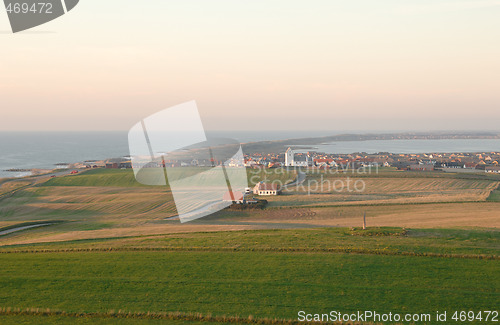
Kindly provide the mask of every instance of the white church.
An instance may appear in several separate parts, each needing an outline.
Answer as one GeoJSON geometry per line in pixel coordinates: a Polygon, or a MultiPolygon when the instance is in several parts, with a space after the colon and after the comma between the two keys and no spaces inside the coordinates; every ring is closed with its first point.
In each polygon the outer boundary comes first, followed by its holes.
{"type": "Polygon", "coordinates": [[[295,152],[289,147],[286,151],[285,154],[285,166],[290,167],[305,167],[312,166],[313,161],[309,154],[306,154],[306,153],[295,156],[295,152]]]}

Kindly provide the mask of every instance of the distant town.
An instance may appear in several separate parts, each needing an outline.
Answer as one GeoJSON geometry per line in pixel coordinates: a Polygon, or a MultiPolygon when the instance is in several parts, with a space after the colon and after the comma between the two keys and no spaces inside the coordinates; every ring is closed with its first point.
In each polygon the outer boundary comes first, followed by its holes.
{"type": "MultiPolygon", "coordinates": [[[[244,160],[231,160],[226,164],[230,167],[239,167],[244,166],[250,168],[307,167],[325,169],[356,169],[366,167],[392,167],[399,170],[420,171],[432,171],[477,172],[500,173],[500,152],[456,153],[397,154],[385,152],[373,154],[362,153],[340,154],[335,154],[313,151],[296,150],[290,147],[284,151],[276,153],[250,153],[244,154],[244,160]]],[[[130,157],[124,157],[98,161],[89,161],[72,165],[73,168],[102,168],[121,169],[132,168],[130,157]]],[[[165,160],[160,163],[152,164],[148,167],[161,167],[165,165],[169,167],[184,167],[195,166],[206,167],[222,165],[222,161],[193,159],[180,161],[174,160],[165,160]]]]}
{"type": "Polygon", "coordinates": [[[400,170],[429,171],[438,170],[442,170],[446,171],[450,169],[454,171],[461,168],[465,171],[480,171],[500,173],[500,152],[462,153],[395,154],[386,152],[374,154],[361,153],[343,154],[331,154],[322,152],[310,151],[306,152],[296,151],[289,147],[284,153],[270,154],[261,154],[257,153],[245,155],[245,167],[258,167],[258,166],[270,168],[277,167],[313,167],[329,169],[334,169],[347,166],[351,168],[374,167],[394,167],[400,170]]]}

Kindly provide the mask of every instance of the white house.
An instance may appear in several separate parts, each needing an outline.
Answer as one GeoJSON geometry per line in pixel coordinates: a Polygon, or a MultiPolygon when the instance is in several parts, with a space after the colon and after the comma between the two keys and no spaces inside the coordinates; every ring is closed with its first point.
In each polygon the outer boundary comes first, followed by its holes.
{"type": "Polygon", "coordinates": [[[280,194],[281,190],[279,186],[275,184],[267,184],[263,182],[258,182],[260,183],[256,184],[253,190],[253,193],[257,195],[263,195],[261,196],[268,195],[276,195],[280,194]]]}

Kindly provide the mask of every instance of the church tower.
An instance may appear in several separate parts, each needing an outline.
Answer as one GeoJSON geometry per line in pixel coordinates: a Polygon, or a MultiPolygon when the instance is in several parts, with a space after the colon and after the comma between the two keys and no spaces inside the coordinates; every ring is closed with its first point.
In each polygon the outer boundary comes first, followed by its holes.
{"type": "Polygon", "coordinates": [[[293,151],[290,147],[286,150],[285,155],[285,166],[294,166],[294,153],[293,151]]]}

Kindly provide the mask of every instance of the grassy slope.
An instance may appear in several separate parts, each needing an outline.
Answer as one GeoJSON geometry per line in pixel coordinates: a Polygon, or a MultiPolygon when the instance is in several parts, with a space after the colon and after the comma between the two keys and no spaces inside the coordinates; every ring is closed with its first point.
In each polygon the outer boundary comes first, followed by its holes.
{"type": "MultiPolygon", "coordinates": [[[[302,308],[312,312],[327,312],[331,309],[349,311],[369,309],[398,312],[434,312],[436,308],[452,310],[497,308],[496,302],[500,299],[500,278],[498,274],[499,234],[497,230],[410,230],[406,236],[401,229],[381,229],[367,237],[358,231],[337,228],[181,234],[93,240],[1,247],[1,251],[12,252],[0,255],[0,307],[35,307],[77,311],[95,312],[111,310],[201,312],[205,314],[296,318],[296,312],[302,308]],[[116,249],[112,251],[83,252],[59,250],[89,248],[116,249]],[[17,253],[11,251],[55,249],[52,253],[17,253]],[[497,256],[491,260],[475,258],[468,255],[497,256]],[[438,256],[409,256],[413,254],[434,254],[438,256]],[[353,251],[358,254],[337,253],[353,251]]],[[[25,190],[2,202],[1,212],[8,212],[7,217],[16,219],[15,214],[43,210],[37,204],[46,208],[47,215],[76,218],[96,214],[101,223],[110,212],[106,210],[106,201],[113,197],[117,200],[110,207],[122,204],[119,198],[140,191],[151,197],[151,187],[136,188],[130,184],[130,171],[100,170],[80,175],[50,180],[46,186],[25,190]],[[82,210],[74,208],[83,203],[82,210]],[[84,210],[94,206],[96,210],[84,210]]],[[[5,316],[0,316],[0,323],[40,323],[40,316],[5,316]]],[[[67,323],[67,318],[60,316],[45,317],[46,323],[67,323]]],[[[78,318],[75,323],[86,324],[86,318],[78,318]]],[[[485,180],[474,175],[470,180],[474,182],[485,180]]],[[[105,319],[94,323],[111,324],[105,319]]]]}
{"type": "MultiPolygon", "coordinates": [[[[0,306],[48,308],[70,312],[105,312],[109,310],[120,310],[139,312],[175,312],[264,317],[296,318],[296,311],[327,312],[332,308],[339,311],[374,310],[381,312],[433,312],[437,307],[441,310],[474,310],[495,309],[500,295],[500,278],[498,274],[500,233],[495,230],[405,230],[396,228],[368,229],[337,229],[278,230],[180,234],[5,247],[1,250],[11,252],[0,256],[2,263],[0,274],[0,306]],[[331,253],[326,252],[335,248],[360,250],[357,254],[331,253]],[[65,251],[71,249],[97,248],[117,250],[87,252],[65,251]],[[402,252],[417,254],[433,253],[437,256],[400,256],[402,252]],[[497,256],[492,260],[475,258],[475,256],[497,256]],[[146,249],[167,249],[158,252],[146,249]],[[35,253],[45,249],[55,251],[35,253]],[[444,257],[452,253],[457,257],[444,257]]],[[[24,316],[28,321],[39,319],[33,316],[24,316]]],[[[50,323],[56,324],[56,318],[50,318],[50,323]]]]}
{"type": "Polygon", "coordinates": [[[449,258],[313,253],[301,254],[247,252],[75,252],[71,253],[9,254],[2,257],[0,305],[4,306],[53,308],[67,311],[104,312],[108,310],[200,312],[204,314],[294,318],[299,310],[327,312],[332,308],[342,311],[375,310],[382,312],[434,312],[436,308],[443,310],[468,310],[495,309],[500,298],[498,270],[498,261],[449,258]]]}
{"type": "Polygon", "coordinates": [[[15,181],[10,181],[3,183],[5,182],[0,182],[0,196],[3,194],[13,191],[27,185],[31,184],[31,181],[19,180],[13,180],[15,181]]]}
{"type": "Polygon", "coordinates": [[[95,169],[80,173],[80,174],[63,177],[59,177],[51,179],[42,186],[102,186],[125,187],[138,187],[143,186],[135,180],[134,174],[132,170],[110,169],[95,169]]]}
{"type": "Polygon", "coordinates": [[[411,253],[422,254],[486,255],[498,256],[500,251],[500,234],[499,230],[461,229],[416,229],[404,230],[400,228],[371,228],[368,232],[356,229],[352,230],[347,228],[316,228],[310,229],[264,230],[173,234],[69,241],[64,242],[0,246],[0,252],[12,252],[30,250],[114,249],[159,249],[225,251],[308,251],[312,252],[335,251],[363,251],[372,253],[391,254],[411,253]]]}
{"type": "MultiPolygon", "coordinates": [[[[95,169],[80,173],[80,174],[67,177],[54,178],[45,183],[44,186],[73,186],[96,187],[141,187],[145,186],[136,181],[132,169],[123,170],[119,169],[95,169]]],[[[261,180],[279,180],[285,183],[295,180],[296,172],[292,170],[288,171],[284,169],[273,169],[269,170],[251,169],[247,169],[249,184],[253,185],[261,180]]],[[[206,168],[183,167],[178,170],[182,171],[184,176],[194,174],[201,171],[205,171],[206,168]]]]}

